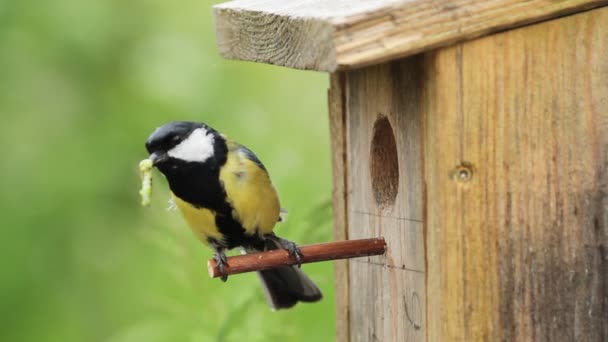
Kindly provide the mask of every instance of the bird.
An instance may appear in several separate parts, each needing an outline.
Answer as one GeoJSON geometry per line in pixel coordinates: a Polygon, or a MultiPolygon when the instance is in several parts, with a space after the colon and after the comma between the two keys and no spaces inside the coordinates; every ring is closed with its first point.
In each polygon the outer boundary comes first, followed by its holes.
{"type": "MultiPolygon", "coordinates": [[[[148,137],[145,146],[154,167],[164,175],[170,188],[172,199],[193,232],[202,242],[214,250],[214,258],[221,273],[227,264],[226,251],[239,247],[244,254],[283,248],[296,258],[298,265],[282,267],[258,272],[268,304],[274,310],[291,308],[299,302],[315,302],[323,299],[319,287],[300,269],[301,252],[295,243],[277,236],[273,230],[276,224],[282,220],[282,213],[277,192],[264,165],[252,151],[202,122],[173,121],[156,128],[148,137]]],[[[222,280],[227,281],[227,276],[223,275],[222,280]]]]}

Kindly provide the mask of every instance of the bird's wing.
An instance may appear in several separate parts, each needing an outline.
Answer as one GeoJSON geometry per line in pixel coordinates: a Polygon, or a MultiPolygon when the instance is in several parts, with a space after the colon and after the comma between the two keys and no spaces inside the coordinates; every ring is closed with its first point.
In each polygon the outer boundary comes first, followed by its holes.
{"type": "Polygon", "coordinates": [[[250,150],[244,146],[240,145],[237,146],[236,149],[242,152],[247,159],[254,163],[260,168],[266,172],[267,172],[266,168],[256,155],[250,150]]]}
{"type": "Polygon", "coordinates": [[[233,215],[241,224],[248,234],[266,234],[271,232],[280,215],[280,207],[277,193],[263,164],[252,151],[231,141],[228,145],[229,151],[227,161],[220,171],[220,178],[224,185],[228,200],[234,209],[233,215]]]}

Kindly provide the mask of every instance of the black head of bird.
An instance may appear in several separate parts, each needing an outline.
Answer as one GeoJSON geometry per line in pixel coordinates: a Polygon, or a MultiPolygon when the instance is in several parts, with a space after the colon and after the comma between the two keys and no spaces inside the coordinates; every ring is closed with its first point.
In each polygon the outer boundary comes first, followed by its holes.
{"type": "Polygon", "coordinates": [[[225,153],[225,139],[215,130],[201,123],[178,121],[174,121],[158,128],[151,134],[146,143],[146,147],[155,166],[162,172],[166,169],[177,168],[177,166],[189,163],[202,163],[215,162],[218,153],[225,153]],[[220,149],[224,151],[215,151],[220,149]]]}

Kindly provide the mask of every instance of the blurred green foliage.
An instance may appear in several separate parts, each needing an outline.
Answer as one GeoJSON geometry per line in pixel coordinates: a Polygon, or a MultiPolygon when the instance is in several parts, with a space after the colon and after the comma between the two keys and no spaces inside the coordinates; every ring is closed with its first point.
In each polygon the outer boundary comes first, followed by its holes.
{"type": "Polygon", "coordinates": [[[172,119],[203,121],[253,149],[265,163],[281,195],[282,205],[290,211],[289,220],[276,228],[280,235],[303,244],[329,240],[331,236],[329,141],[326,112],[327,75],[222,59],[216,51],[210,1],[149,1],[0,0],[0,212],[2,232],[0,296],[1,341],[269,341],[281,338],[291,341],[328,341],[334,339],[333,277],[330,263],[303,266],[326,293],[320,304],[301,304],[289,311],[271,312],[265,302],[255,274],[233,276],[226,284],[207,278],[206,261],[212,253],[196,240],[177,212],[167,210],[168,191],[165,180],[156,172],[152,208],[139,208],[137,163],[146,156],[143,144],[152,129],[172,119]]]}

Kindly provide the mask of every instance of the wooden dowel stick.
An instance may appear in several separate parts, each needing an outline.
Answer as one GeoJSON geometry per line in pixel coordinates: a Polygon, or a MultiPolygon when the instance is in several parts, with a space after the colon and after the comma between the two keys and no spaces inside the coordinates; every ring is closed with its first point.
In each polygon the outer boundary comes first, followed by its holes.
{"type": "MultiPolygon", "coordinates": [[[[384,237],[367,239],[352,240],[301,246],[302,257],[301,264],[308,263],[359,257],[384,254],[386,251],[386,243],[384,237]]],[[[224,273],[222,274],[217,267],[217,262],[213,259],[208,260],[208,269],[210,277],[215,278],[224,275],[231,275],[248,272],[265,270],[278,267],[298,264],[296,258],[283,249],[279,249],[269,251],[228,257],[227,260],[228,265],[224,267],[224,273]]]]}

